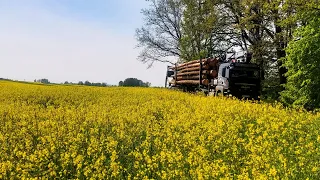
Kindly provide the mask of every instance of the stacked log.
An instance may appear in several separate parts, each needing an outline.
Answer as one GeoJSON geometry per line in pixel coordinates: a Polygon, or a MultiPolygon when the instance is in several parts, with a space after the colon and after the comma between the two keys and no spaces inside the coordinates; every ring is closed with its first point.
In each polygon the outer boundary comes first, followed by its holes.
{"type": "MultiPolygon", "coordinates": [[[[175,82],[177,83],[175,84],[188,84],[191,85],[189,84],[194,85],[198,85],[199,84],[199,80],[180,80],[175,82]]],[[[202,84],[204,85],[208,85],[209,83],[208,79],[204,79],[203,81],[202,79],[202,84]]]]}
{"type": "MultiPolygon", "coordinates": [[[[178,82],[180,80],[199,80],[200,79],[200,75],[195,75],[197,76],[177,76],[177,77],[178,82]]],[[[205,79],[207,77],[204,75],[202,75],[202,79],[205,79]]]]}
{"type": "Polygon", "coordinates": [[[176,71],[176,75],[171,83],[177,85],[198,85],[200,82],[200,78],[201,80],[201,84],[204,85],[208,85],[211,80],[217,77],[218,73],[218,68],[219,64],[217,59],[212,59],[208,58],[210,59],[204,59],[201,61],[200,60],[196,60],[184,63],[171,67],[172,70],[176,71]],[[202,62],[202,68],[199,63],[202,62]],[[200,69],[202,69],[202,71],[200,74],[200,69]]]}
{"type": "MultiPolygon", "coordinates": [[[[185,72],[179,72],[178,70],[177,75],[178,76],[189,75],[190,76],[195,75],[199,75],[199,70],[195,71],[191,71],[185,72]]],[[[206,70],[204,70],[203,69],[202,74],[209,74],[210,71],[206,70]]]]}

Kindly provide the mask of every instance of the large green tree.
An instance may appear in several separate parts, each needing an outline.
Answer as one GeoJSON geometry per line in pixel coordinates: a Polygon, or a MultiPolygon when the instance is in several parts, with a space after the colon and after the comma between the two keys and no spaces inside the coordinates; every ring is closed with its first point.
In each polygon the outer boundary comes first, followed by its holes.
{"type": "Polygon", "coordinates": [[[119,84],[119,86],[135,87],[150,87],[151,85],[151,83],[147,82],[143,82],[143,81],[136,78],[127,78],[123,81],[120,81],[119,84]]]}
{"type": "Polygon", "coordinates": [[[182,24],[182,37],[180,45],[181,49],[181,57],[184,61],[188,61],[196,59],[203,58],[209,55],[212,50],[214,41],[213,32],[216,27],[217,17],[214,9],[214,5],[212,1],[202,0],[182,0],[185,7],[184,12],[184,16],[182,24]]]}
{"type": "Polygon", "coordinates": [[[295,36],[294,40],[290,42],[286,51],[287,54],[284,65],[289,70],[286,74],[288,81],[285,86],[285,90],[281,94],[282,101],[289,105],[296,107],[303,107],[307,109],[311,109],[320,108],[320,93],[318,92],[320,88],[320,5],[314,1],[307,1],[305,5],[300,7],[300,10],[297,18],[301,25],[299,29],[295,32],[295,36]]]}

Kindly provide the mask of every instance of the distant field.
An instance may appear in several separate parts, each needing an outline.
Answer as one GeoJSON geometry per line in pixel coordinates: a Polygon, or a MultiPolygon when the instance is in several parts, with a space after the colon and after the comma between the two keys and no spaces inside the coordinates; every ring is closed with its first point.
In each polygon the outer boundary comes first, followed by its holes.
{"type": "Polygon", "coordinates": [[[91,177],[99,179],[203,179],[232,178],[245,179],[251,178],[260,179],[318,179],[320,175],[320,114],[314,114],[292,110],[288,110],[268,104],[257,104],[236,100],[212,97],[205,97],[161,89],[143,88],[119,88],[115,87],[103,88],[79,86],[39,85],[0,81],[0,179],[16,179],[41,177],[45,178],[72,179],[77,178],[82,179],[91,177]]]}

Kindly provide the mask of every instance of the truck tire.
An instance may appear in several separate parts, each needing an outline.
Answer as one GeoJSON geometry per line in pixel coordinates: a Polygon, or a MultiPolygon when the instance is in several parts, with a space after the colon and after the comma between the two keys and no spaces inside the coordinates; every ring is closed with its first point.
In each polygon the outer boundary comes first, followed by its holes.
{"type": "Polygon", "coordinates": [[[221,96],[222,94],[222,92],[220,90],[216,92],[215,95],[216,96],[221,96]]]}

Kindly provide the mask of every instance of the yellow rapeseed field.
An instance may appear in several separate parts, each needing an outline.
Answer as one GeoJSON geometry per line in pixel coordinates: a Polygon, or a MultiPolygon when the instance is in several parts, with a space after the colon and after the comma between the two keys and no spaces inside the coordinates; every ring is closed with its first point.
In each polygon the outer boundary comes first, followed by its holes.
{"type": "Polygon", "coordinates": [[[0,179],[23,179],[27,178],[62,179],[83,179],[87,178],[100,179],[308,179],[320,179],[320,115],[296,110],[287,110],[278,105],[262,104],[215,97],[207,97],[162,89],[144,88],[124,88],[112,87],[106,88],[75,86],[29,84],[0,81],[0,179]]]}

